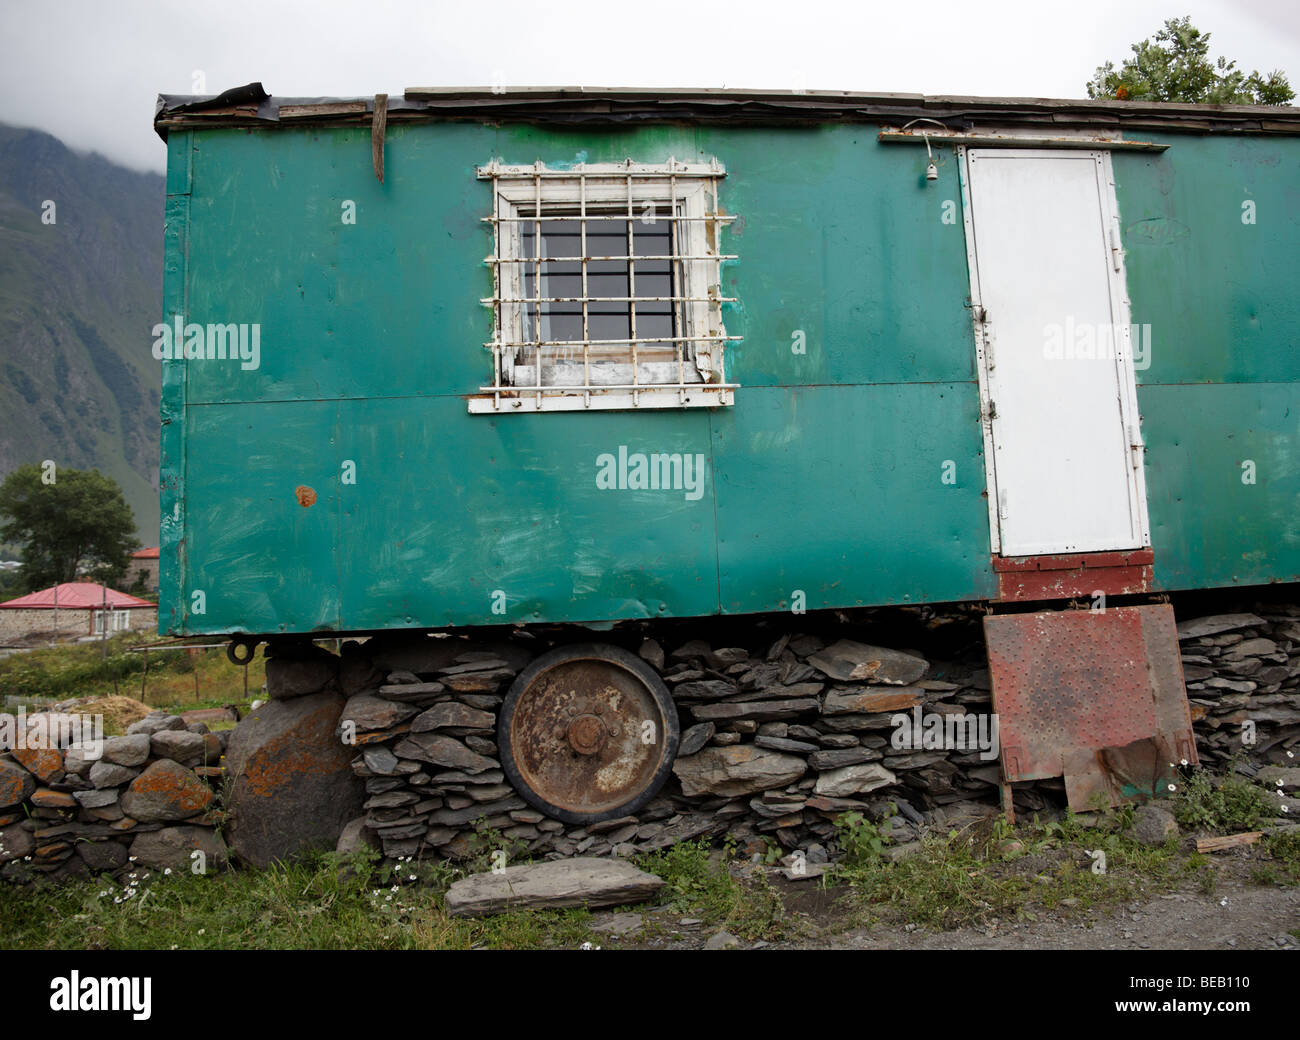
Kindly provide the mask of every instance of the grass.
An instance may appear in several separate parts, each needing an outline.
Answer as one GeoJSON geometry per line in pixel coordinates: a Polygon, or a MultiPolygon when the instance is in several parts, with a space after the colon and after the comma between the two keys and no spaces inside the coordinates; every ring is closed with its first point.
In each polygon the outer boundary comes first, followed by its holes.
{"type": "Polygon", "coordinates": [[[587,926],[591,915],[585,910],[513,912],[482,919],[453,918],[444,911],[443,896],[455,873],[443,865],[403,865],[401,876],[379,864],[373,853],[340,857],[332,853],[311,855],[298,862],[262,870],[225,871],[206,875],[141,873],[124,885],[111,884],[103,878],[24,887],[0,884],[0,944],[9,949],[437,949],[577,947],[596,938],[587,926]],[[411,873],[422,883],[410,883],[411,873]]]}
{"type": "Polygon", "coordinates": [[[1205,769],[1196,769],[1186,775],[1172,801],[1171,810],[1180,826],[1185,829],[1224,833],[1233,833],[1258,829],[1261,824],[1277,815],[1277,810],[1264,788],[1232,773],[1229,765],[1229,771],[1221,780],[1205,769]]]}
{"type": "Polygon", "coordinates": [[[1250,880],[1256,884],[1290,886],[1300,885],[1300,832],[1292,830],[1266,836],[1259,842],[1264,859],[1253,868],[1250,880]]]}
{"type": "Polygon", "coordinates": [[[856,895],[858,925],[908,922],[942,930],[1009,920],[1035,921],[1046,912],[1080,913],[1144,899],[1174,887],[1182,877],[1201,875],[1208,869],[1201,857],[1180,858],[1175,839],[1155,848],[1139,844],[1126,836],[1127,813],[1104,815],[1100,824],[1086,826],[1071,814],[1060,822],[1008,827],[1002,818],[923,840],[915,853],[897,862],[889,863],[874,824],[855,813],[840,818],[838,841],[848,854],[828,876],[828,883],[847,885],[856,895]],[[1094,870],[1104,861],[1104,871],[1094,870]]]}
{"type": "MultiPolygon", "coordinates": [[[[127,648],[149,640],[145,633],[123,633],[108,640],[104,657],[99,643],[67,644],[21,652],[0,660],[0,696],[34,709],[39,703],[84,697],[121,704],[121,698],[131,698],[153,708],[165,708],[173,712],[236,703],[246,709],[251,700],[260,696],[265,679],[265,659],[256,656],[248,667],[248,698],[244,694],[244,669],[230,663],[223,648],[202,651],[172,650],[149,651],[147,675],[144,655],[127,648]]],[[[124,732],[120,709],[104,711],[107,734],[124,732]]]]}
{"type": "MultiPolygon", "coordinates": [[[[735,846],[727,843],[715,850],[705,839],[679,843],[666,849],[644,854],[635,858],[638,867],[665,880],[659,903],[677,913],[700,920],[706,926],[724,929],[743,939],[771,941],[789,937],[794,930],[779,894],[761,871],[746,879],[736,878],[732,870],[737,863],[735,846]]],[[[653,938],[668,930],[662,923],[652,921],[643,937],[653,938]]]]}
{"type": "MultiPolygon", "coordinates": [[[[574,948],[611,942],[591,929],[592,913],[585,909],[514,911],[476,919],[453,917],[445,911],[444,895],[454,879],[488,867],[489,849],[500,847],[486,830],[481,835],[483,855],[457,866],[442,862],[386,864],[371,849],[344,857],[322,852],[264,870],[230,870],[201,875],[136,871],[119,884],[103,877],[21,887],[0,882],[0,947],[18,949],[509,949],[574,948]]],[[[733,850],[711,850],[706,842],[690,842],[638,858],[639,865],[660,874],[666,883],[658,905],[749,939],[778,939],[792,934],[779,896],[763,877],[746,882],[732,876],[733,850]]],[[[668,930],[647,916],[647,928],[634,942],[668,930]]]]}

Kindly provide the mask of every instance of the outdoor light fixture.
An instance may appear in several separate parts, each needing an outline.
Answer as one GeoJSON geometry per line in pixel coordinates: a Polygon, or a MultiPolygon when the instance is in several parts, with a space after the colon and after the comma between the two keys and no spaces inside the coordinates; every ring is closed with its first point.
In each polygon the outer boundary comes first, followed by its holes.
{"type": "MultiPolygon", "coordinates": [[[[923,131],[922,136],[926,146],[928,159],[925,176],[926,182],[938,181],[937,165],[934,159],[932,150],[929,144],[928,135],[923,131]]],[[[916,123],[921,122],[929,122],[944,129],[948,129],[946,125],[936,120],[924,118],[918,118],[907,123],[901,129],[905,131],[916,123]]]]}

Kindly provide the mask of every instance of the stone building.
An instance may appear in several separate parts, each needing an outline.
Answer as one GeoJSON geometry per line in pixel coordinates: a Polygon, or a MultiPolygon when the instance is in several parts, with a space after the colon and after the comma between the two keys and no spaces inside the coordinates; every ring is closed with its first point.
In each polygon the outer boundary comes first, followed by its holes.
{"type": "Polygon", "coordinates": [[[103,634],[105,624],[110,635],[122,631],[153,631],[157,627],[157,604],[90,582],[71,582],[56,585],[0,604],[0,644],[41,635],[83,637],[103,634]]]}

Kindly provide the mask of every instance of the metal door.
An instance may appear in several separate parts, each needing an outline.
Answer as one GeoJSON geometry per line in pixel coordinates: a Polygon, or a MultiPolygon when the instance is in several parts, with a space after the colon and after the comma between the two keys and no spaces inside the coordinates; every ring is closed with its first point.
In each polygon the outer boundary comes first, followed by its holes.
{"type": "Polygon", "coordinates": [[[1006,149],[966,149],[963,156],[963,193],[982,399],[993,550],[1005,556],[1104,551],[1144,547],[1148,543],[1140,429],[1136,401],[1133,343],[1137,330],[1130,329],[1110,156],[1106,151],[1006,149]]]}

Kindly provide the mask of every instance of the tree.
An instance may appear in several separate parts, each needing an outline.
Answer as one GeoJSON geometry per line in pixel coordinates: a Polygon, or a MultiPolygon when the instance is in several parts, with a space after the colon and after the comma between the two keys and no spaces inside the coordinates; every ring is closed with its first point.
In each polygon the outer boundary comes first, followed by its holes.
{"type": "Polygon", "coordinates": [[[22,546],[21,582],[31,591],[57,583],[77,580],[82,573],[105,585],[121,583],[130,561],[130,553],[140,546],[134,535],[134,518],[117,482],[95,470],[48,469],[29,464],[12,471],[0,486],[0,541],[22,546]]]}
{"type": "Polygon", "coordinates": [[[1253,70],[1248,76],[1236,68],[1236,63],[1220,57],[1214,62],[1209,57],[1210,34],[1201,32],[1191,24],[1189,17],[1166,19],[1163,27],[1154,37],[1132,45],[1134,57],[1124,60],[1118,73],[1111,61],[1099,66],[1087,88],[1088,98],[1219,104],[1285,105],[1295,97],[1284,73],[1277,69],[1265,77],[1253,70]]]}

